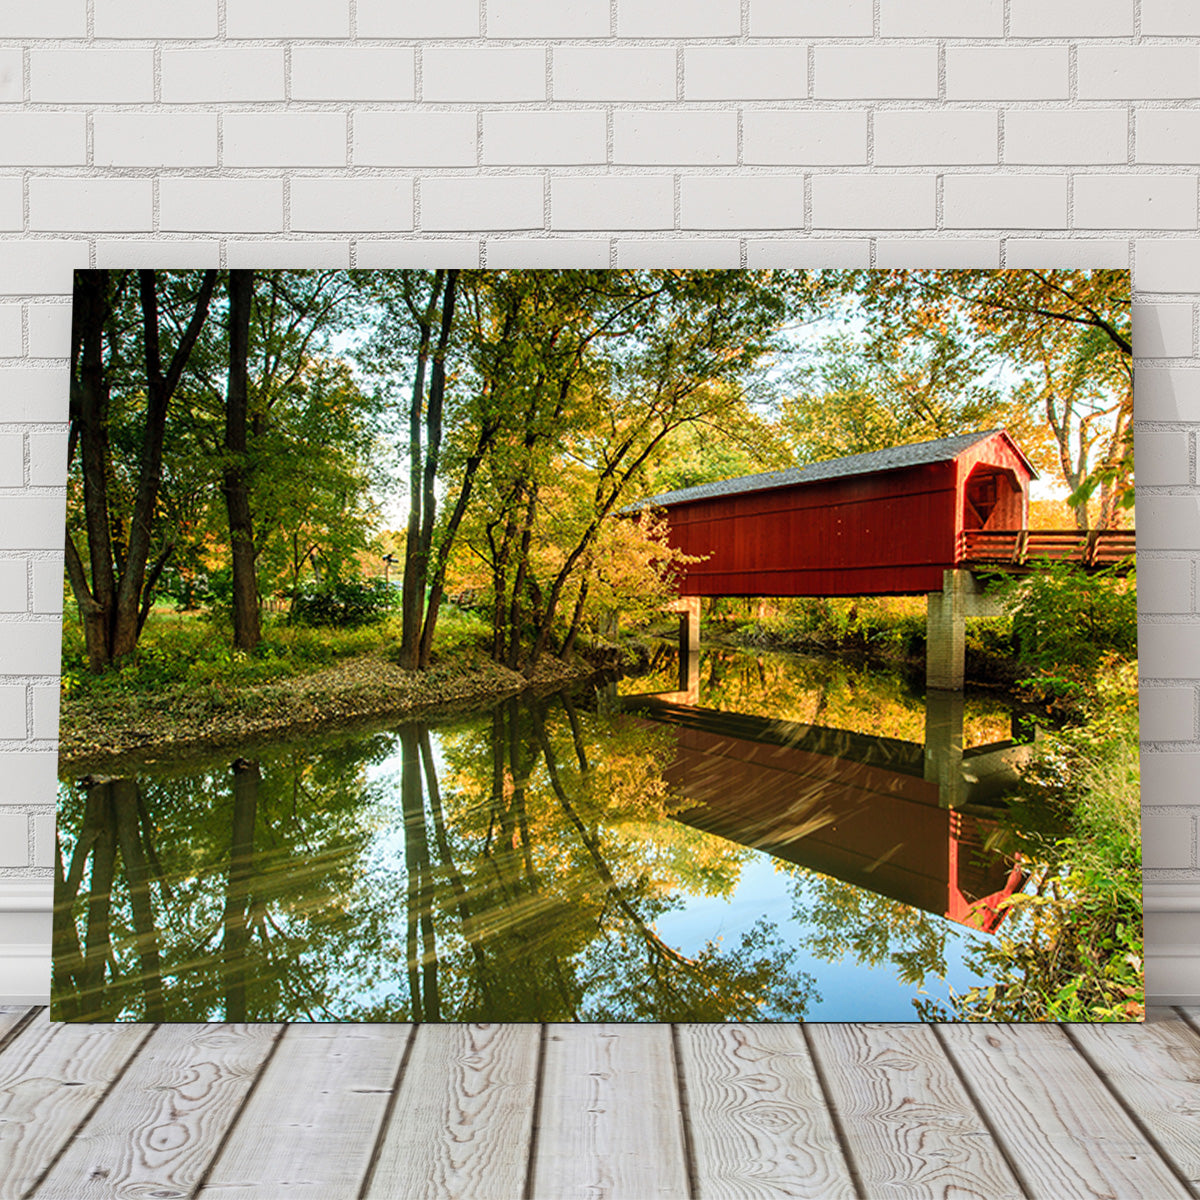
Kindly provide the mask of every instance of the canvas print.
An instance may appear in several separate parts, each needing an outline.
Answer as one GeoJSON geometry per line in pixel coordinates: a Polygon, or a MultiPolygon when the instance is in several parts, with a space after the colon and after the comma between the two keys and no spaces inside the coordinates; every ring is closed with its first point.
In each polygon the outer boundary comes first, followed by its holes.
{"type": "Polygon", "coordinates": [[[1131,1021],[1143,1014],[1130,287],[1124,270],[79,271],[74,289],[52,1017],[67,1021],[1131,1021]]]}

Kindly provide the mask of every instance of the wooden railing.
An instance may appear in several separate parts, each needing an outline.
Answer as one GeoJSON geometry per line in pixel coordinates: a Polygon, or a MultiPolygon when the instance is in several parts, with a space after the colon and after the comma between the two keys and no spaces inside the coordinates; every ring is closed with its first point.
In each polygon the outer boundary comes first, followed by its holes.
{"type": "Polygon", "coordinates": [[[1131,559],[1135,552],[1135,530],[971,530],[960,534],[959,560],[965,564],[993,564],[1011,567],[1025,566],[1040,560],[1066,560],[1094,569],[1115,566],[1131,559]]]}

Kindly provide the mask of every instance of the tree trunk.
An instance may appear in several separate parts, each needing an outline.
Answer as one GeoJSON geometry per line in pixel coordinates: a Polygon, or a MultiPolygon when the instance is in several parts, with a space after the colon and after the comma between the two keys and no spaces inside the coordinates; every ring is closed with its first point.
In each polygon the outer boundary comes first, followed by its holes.
{"type": "Polygon", "coordinates": [[[229,275],[229,357],[225,420],[225,463],[222,482],[230,534],[232,557],[233,639],[236,649],[254,651],[260,640],[259,601],[256,568],[247,448],[249,390],[248,365],[250,321],[254,287],[254,272],[249,270],[230,270],[229,275]]]}

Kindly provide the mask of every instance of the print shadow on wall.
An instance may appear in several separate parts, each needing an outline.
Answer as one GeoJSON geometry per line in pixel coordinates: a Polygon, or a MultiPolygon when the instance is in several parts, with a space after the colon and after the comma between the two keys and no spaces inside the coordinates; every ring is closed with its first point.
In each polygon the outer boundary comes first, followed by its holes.
{"type": "Polygon", "coordinates": [[[77,273],[74,296],[52,1016],[63,1021],[452,1021],[1139,1020],[1143,1014],[1129,277],[1125,271],[92,271],[77,273]]]}

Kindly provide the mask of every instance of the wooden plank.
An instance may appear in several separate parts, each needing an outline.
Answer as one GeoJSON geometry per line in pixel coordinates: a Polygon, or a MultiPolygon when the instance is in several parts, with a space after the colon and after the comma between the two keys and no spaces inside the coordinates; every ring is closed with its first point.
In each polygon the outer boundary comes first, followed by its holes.
{"type": "Polygon", "coordinates": [[[1052,1200],[1064,1197],[1093,1197],[1105,1200],[1169,1200],[1189,1194],[1149,1144],[1059,1027],[1052,1025],[950,1025],[939,1027],[939,1035],[971,1086],[992,1127],[1032,1195],[1052,1200]]]}
{"type": "Polygon", "coordinates": [[[778,1197],[851,1198],[856,1195],[803,1033],[797,1025],[708,1025],[680,1025],[677,1032],[682,1083],[693,1150],[696,1193],[704,1200],[773,1200],[778,1197]]]}
{"type": "Polygon", "coordinates": [[[419,1026],[365,1196],[372,1200],[446,1200],[512,1200],[524,1193],[536,1087],[539,1027],[531,1024],[423,1025],[419,1026]]]}
{"type": "Polygon", "coordinates": [[[200,1182],[280,1032],[281,1025],[165,1025],[157,1029],[34,1194],[40,1200],[142,1200],[149,1195],[168,1200],[190,1196],[200,1182]]]}
{"type": "Polygon", "coordinates": [[[7,1044],[26,1020],[36,1014],[36,1010],[30,1006],[0,1006],[0,1048],[7,1044]]]}
{"type": "Polygon", "coordinates": [[[926,1198],[975,1195],[993,1200],[1017,1200],[1023,1193],[930,1027],[919,1025],[811,1025],[811,1043],[864,1194],[872,1198],[926,1198]]]}
{"type": "Polygon", "coordinates": [[[26,1193],[51,1164],[151,1032],[148,1027],[132,1025],[93,1025],[50,1023],[47,1010],[42,1007],[0,1055],[0,1200],[15,1200],[26,1193]]]}
{"type": "Polygon", "coordinates": [[[410,1025],[345,1025],[299,1024],[288,1027],[199,1195],[197,1200],[286,1200],[293,1197],[356,1197],[371,1163],[378,1134],[412,1030],[410,1025]]]}
{"type": "Polygon", "coordinates": [[[536,1137],[531,1194],[534,1200],[564,1200],[568,1197],[601,1197],[605,1200],[683,1200],[689,1195],[681,1118],[669,1025],[547,1025],[540,1109],[541,1122],[536,1137]]]}
{"type": "Polygon", "coordinates": [[[1159,1149],[1194,1186],[1200,1185],[1200,1062],[1200,1038],[1182,1021],[1157,1020],[1143,1025],[1096,1024],[1067,1026],[1066,1032],[1151,1135],[1159,1149]]]}

